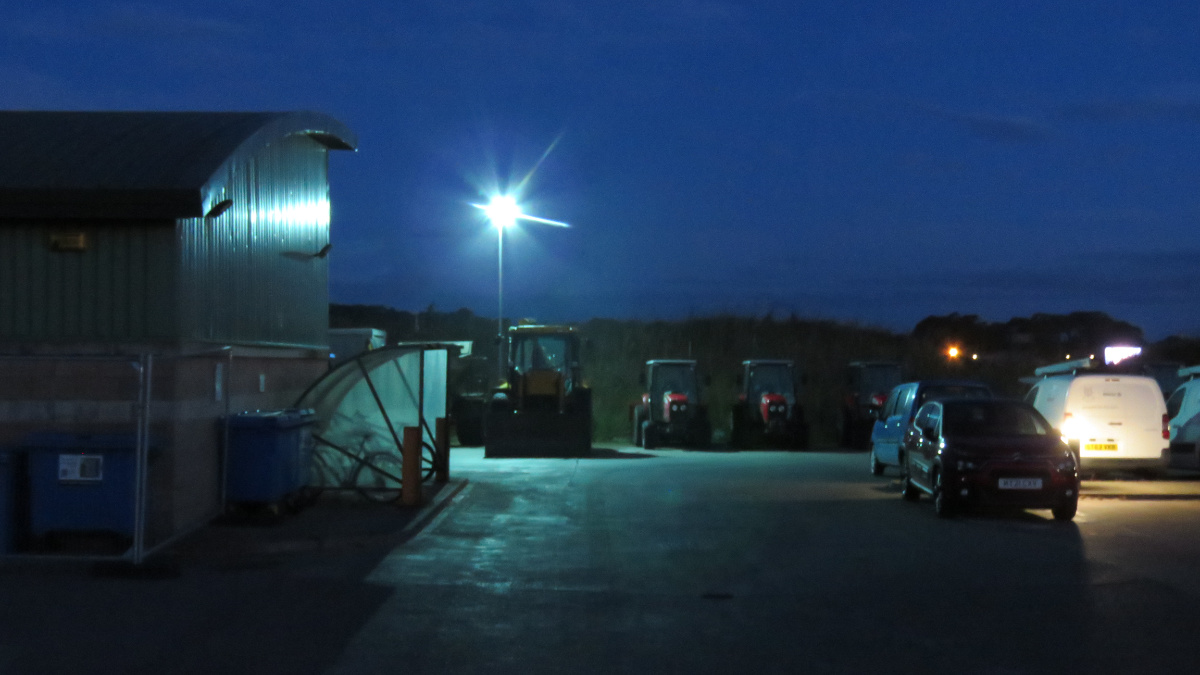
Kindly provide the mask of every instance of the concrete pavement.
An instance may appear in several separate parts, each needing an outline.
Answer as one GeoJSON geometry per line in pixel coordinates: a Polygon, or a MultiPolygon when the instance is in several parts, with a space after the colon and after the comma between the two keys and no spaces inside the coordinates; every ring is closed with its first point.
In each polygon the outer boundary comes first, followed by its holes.
{"type": "MultiPolygon", "coordinates": [[[[1168,569],[1147,585],[1137,571],[1146,542],[1126,546],[1127,538],[1153,536],[1153,523],[1171,522],[1180,534],[1191,528],[1192,501],[1200,501],[1200,480],[1183,472],[1165,480],[1085,481],[1079,526],[1060,527],[1039,516],[938,522],[929,509],[902,504],[891,480],[869,477],[863,453],[697,453],[606,447],[591,460],[486,460],[479,449],[455,449],[454,481],[429,495],[432,506],[414,511],[335,499],[274,524],[212,525],[171,550],[179,574],[161,578],[94,576],[79,565],[0,564],[0,673],[215,673],[518,672],[708,671],[729,668],[847,672],[889,664],[893,672],[946,672],[938,664],[1004,657],[1003,646],[980,643],[996,627],[1011,638],[1023,620],[1040,631],[1006,670],[1001,664],[974,672],[1049,672],[1082,656],[1074,643],[1109,626],[1096,618],[1091,626],[1072,623],[1060,654],[1045,657],[1044,668],[1023,669],[1054,647],[1054,628],[1036,622],[1075,622],[1092,610],[1128,625],[1158,612],[1136,603],[1167,602],[1176,623],[1154,634],[1166,639],[1196,626],[1186,598],[1162,599],[1177,573],[1168,569]],[[931,600],[905,585],[905,574],[924,565],[912,547],[953,554],[933,565],[955,581],[954,592],[931,600]],[[993,613],[951,641],[919,633],[943,614],[962,616],[973,602],[993,613]],[[977,567],[1006,595],[1003,603],[974,579],[977,567]],[[1108,520],[1142,513],[1136,527],[1109,530],[1108,520]],[[917,622],[899,630],[910,645],[896,643],[897,616],[917,622]],[[1047,593],[1057,604],[1027,614],[1047,593]]],[[[1174,534],[1156,550],[1177,550],[1184,539],[1174,534]]],[[[1145,654],[1162,647],[1157,638],[1142,636],[1145,654]]]]}

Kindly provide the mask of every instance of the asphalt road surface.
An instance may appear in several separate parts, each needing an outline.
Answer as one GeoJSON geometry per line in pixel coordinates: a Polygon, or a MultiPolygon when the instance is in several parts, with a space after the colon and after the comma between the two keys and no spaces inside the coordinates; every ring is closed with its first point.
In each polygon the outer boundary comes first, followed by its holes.
{"type": "Polygon", "coordinates": [[[579,672],[1054,673],[1192,673],[1200,671],[1200,491],[1194,483],[1104,483],[1083,499],[1075,523],[1055,523],[1048,512],[988,513],[940,521],[926,498],[916,505],[901,501],[895,476],[871,477],[864,453],[698,452],[613,448],[583,460],[483,460],[475,450],[455,450],[455,468],[470,484],[424,532],[386,557],[368,576],[368,582],[394,590],[349,644],[331,673],[579,672]]]}
{"type": "Polygon", "coordinates": [[[483,459],[480,449],[453,449],[453,481],[422,526],[400,528],[408,512],[378,505],[321,504],[275,527],[211,527],[179,546],[180,573],[162,578],[95,577],[70,567],[0,566],[0,674],[163,673],[234,674],[741,672],[820,673],[1200,673],[1200,476],[1179,474],[1171,481],[1088,481],[1075,523],[1054,523],[1048,512],[986,513],[939,521],[927,499],[911,505],[900,499],[896,475],[869,476],[865,452],[697,452],[601,447],[593,458],[578,460],[483,459]]]}

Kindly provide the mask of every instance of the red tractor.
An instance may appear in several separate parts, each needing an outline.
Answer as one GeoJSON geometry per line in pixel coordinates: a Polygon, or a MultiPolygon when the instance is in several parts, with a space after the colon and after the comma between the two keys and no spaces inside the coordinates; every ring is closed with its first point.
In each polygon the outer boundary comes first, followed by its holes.
{"type": "Polygon", "coordinates": [[[792,361],[756,359],[744,361],[737,379],[740,390],[737,401],[732,408],[730,445],[737,448],[773,447],[797,450],[807,448],[809,430],[799,398],[801,380],[792,361]]]}
{"type": "Polygon", "coordinates": [[[696,361],[660,359],[647,361],[639,382],[647,389],[640,402],[631,406],[634,445],[650,449],[663,445],[704,448],[711,444],[712,430],[706,406],[703,402],[700,377],[696,361]]]}
{"type": "Polygon", "coordinates": [[[855,449],[869,449],[872,430],[877,416],[893,387],[903,382],[901,367],[899,363],[880,361],[851,362],[847,368],[846,388],[839,413],[843,447],[855,449]]]}

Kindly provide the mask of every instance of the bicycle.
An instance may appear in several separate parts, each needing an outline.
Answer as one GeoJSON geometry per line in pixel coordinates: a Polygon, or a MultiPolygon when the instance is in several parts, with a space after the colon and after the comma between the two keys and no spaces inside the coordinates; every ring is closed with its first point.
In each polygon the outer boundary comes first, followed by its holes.
{"type": "MultiPolygon", "coordinates": [[[[374,432],[367,431],[359,437],[356,450],[348,449],[314,433],[313,437],[317,445],[330,448],[349,461],[347,466],[336,466],[325,453],[314,450],[310,483],[317,494],[326,489],[354,490],[366,499],[383,503],[396,501],[400,498],[402,486],[402,459],[398,452],[387,450],[372,450],[368,447],[377,436],[374,432]]],[[[428,480],[434,473],[434,456],[435,450],[431,444],[422,440],[422,481],[428,480]]]]}

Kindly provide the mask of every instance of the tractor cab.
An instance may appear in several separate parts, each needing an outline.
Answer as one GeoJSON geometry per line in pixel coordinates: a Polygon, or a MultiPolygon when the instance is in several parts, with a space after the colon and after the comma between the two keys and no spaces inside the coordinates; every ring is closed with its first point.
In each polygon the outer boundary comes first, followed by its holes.
{"type": "Polygon", "coordinates": [[[591,391],[582,382],[580,338],[572,326],[521,325],[508,328],[507,378],[493,392],[484,416],[484,444],[486,457],[545,456],[583,456],[590,452],[592,421],[591,391]]]}
{"type": "Polygon", "coordinates": [[[753,446],[762,444],[798,449],[807,447],[808,431],[799,397],[800,378],[792,361],[759,359],[743,361],[737,380],[740,390],[732,411],[731,428],[731,443],[736,447],[753,446]]]}
{"type": "Polygon", "coordinates": [[[658,445],[681,445],[689,447],[706,447],[710,444],[712,431],[703,397],[701,377],[695,360],[660,359],[648,361],[640,380],[645,389],[641,401],[631,407],[634,445],[652,449],[658,445]]]}
{"type": "Polygon", "coordinates": [[[580,379],[579,346],[578,338],[570,327],[534,326],[520,326],[510,329],[509,367],[508,387],[513,394],[520,409],[535,408],[562,411],[565,400],[580,379]]]}

